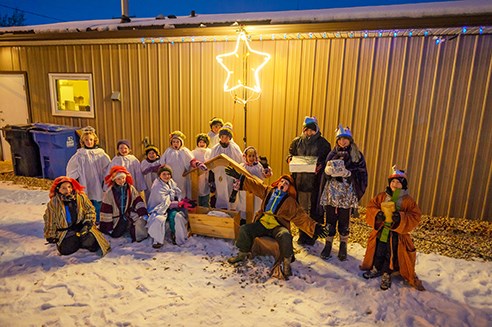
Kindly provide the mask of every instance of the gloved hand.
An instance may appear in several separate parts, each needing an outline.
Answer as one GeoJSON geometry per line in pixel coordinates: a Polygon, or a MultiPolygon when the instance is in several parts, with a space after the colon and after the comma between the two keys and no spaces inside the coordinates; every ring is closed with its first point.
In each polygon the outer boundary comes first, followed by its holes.
{"type": "Polygon", "coordinates": [[[331,176],[333,175],[334,171],[334,167],[328,163],[327,163],[324,171],[326,175],[331,176]]]}
{"type": "Polygon", "coordinates": [[[340,177],[342,177],[346,178],[351,176],[351,172],[348,169],[344,169],[342,173],[341,172],[340,177]]]}
{"type": "Polygon", "coordinates": [[[92,226],[92,222],[91,221],[87,221],[83,224],[82,228],[81,228],[79,233],[82,235],[87,234],[90,230],[92,226]]]}
{"type": "Polygon", "coordinates": [[[263,168],[266,169],[269,167],[268,161],[266,157],[264,156],[259,156],[259,161],[263,168]]]}
{"type": "Polygon", "coordinates": [[[179,207],[179,201],[171,201],[170,205],[169,206],[170,209],[175,209],[179,207]]]}
{"type": "Polygon", "coordinates": [[[58,238],[53,237],[50,237],[46,238],[46,241],[51,244],[57,243],[58,242],[58,238]]]}
{"type": "Polygon", "coordinates": [[[326,238],[328,235],[328,230],[327,226],[323,226],[320,224],[316,224],[315,228],[314,237],[315,238],[326,238]]]}
{"type": "Polygon", "coordinates": [[[392,214],[392,222],[393,220],[392,228],[397,228],[401,221],[401,215],[400,215],[399,211],[394,211],[392,214]]]}
{"type": "Polygon", "coordinates": [[[376,214],[375,221],[375,226],[379,226],[380,224],[384,223],[384,222],[386,218],[383,212],[381,211],[380,211],[376,214]]]}
{"type": "Polygon", "coordinates": [[[236,171],[233,167],[229,166],[225,168],[225,172],[227,175],[232,177],[236,179],[240,179],[241,175],[240,173],[236,171]]]}

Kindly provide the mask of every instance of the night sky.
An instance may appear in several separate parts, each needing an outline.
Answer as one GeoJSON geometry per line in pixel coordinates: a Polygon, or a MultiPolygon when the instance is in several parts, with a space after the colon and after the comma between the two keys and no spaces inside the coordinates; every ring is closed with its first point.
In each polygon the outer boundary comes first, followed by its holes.
{"type": "MultiPolygon", "coordinates": [[[[288,0],[278,1],[256,0],[243,1],[209,0],[196,1],[182,0],[171,1],[167,0],[129,0],[129,15],[140,18],[147,17],[154,17],[160,14],[166,15],[187,16],[193,10],[198,14],[209,14],[255,12],[333,8],[364,6],[371,6],[395,4],[403,4],[429,2],[439,2],[439,0],[419,0],[415,1],[395,0],[377,0],[367,1],[359,0],[337,1],[303,0],[288,0]]],[[[121,17],[121,0],[84,0],[80,1],[60,0],[0,0],[0,16],[11,15],[14,8],[24,12],[25,18],[25,25],[48,24],[62,22],[83,20],[106,19],[121,17]]]]}

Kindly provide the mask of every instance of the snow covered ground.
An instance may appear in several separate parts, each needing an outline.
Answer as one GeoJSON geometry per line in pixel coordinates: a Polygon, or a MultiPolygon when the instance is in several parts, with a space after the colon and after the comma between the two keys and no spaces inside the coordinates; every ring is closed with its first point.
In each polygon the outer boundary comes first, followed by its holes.
{"type": "Polygon", "coordinates": [[[223,261],[236,251],[231,241],[193,236],[182,248],[168,244],[157,250],[151,247],[149,239],[134,245],[126,238],[111,240],[112,250],[105,258],[83,250],[70,256],[60,257],[53,245],[46,245],[43,236],[43,215],[48,197],[48,191],[29,190],[2,182],[0,188],[0,326],[213,326],[492,326],[492,262],[458,260],[433,254],[418,253],[416,271],[428,291],[420,292],[407,286],[399,277],[395,277],[390,291],[380,291],[378,279],[368,281],[362,278],[358,267],[365,250],[357,244],[349,244],[349,260],[341,263],[335,257],[327,262],[317,257],[323,246],[319,241],[314,247],[303,248],[296,245],[296,261],[293,265],[294,276],[286,282],[268,278],[269,268],[273,262],[270,258],[257,258],[236,269],[223,261]]]}

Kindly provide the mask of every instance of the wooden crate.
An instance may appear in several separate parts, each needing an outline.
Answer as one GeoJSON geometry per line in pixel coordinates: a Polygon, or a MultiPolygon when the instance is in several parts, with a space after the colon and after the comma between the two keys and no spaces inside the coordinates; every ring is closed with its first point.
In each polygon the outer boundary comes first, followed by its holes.
{"type": "Polygon", "coordinates": [[[192,234],[202,235],[211,237],[231,239],[236,239],[239,233],[240,219],[240,215],[238,211],[222,210],[197,206],[193,211],[188,212],[189,221],[192,234]],[[231,217],[220,217],[208,215],[208,212],[213,211],[220,211],[228,213],[231,217]]]}

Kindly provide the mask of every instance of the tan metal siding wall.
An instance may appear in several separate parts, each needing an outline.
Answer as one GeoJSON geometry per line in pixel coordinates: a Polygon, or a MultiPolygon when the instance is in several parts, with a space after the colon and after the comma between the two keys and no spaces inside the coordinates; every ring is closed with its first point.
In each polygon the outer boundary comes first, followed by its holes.
{"type": "MultiPolygon", "coordinates": [[[[492,220],[491,188],[492,98],[492,35],[462,35],[437,46],[432,38],[350,38],[252,41],[252,48],[272,54],[272,59],[261,73],[262,96],[247,106],[248,145],[253,145],[269,158],[276,177],[289,171],[285,160],[291,140],[300,133],[304,115],[317,115],[323,135],[334,145],[334,131],[338,123],[350,126],[356,142],[366,157],[369,174],[369,187],[362,203],[385,188],[387,175],[393,162],[408,170],[410,191],[426,214],[492,220]]],[[[146,136],[163,151],[168,145],[168,133],[179,128],[187,135],[186,145],[192,150],[195,146],[195,134],[209,130],[208,120],[217,115],[234,124],[235,140],[242,148],[244,133],[244,107],[222,91],[226,73],[215,61],[215,55],[233,50],[235,43],[230,42],[135,44],[67,45],[12,48],[0,48],[1,69],[28,71],[33,120],[78,126],[92,125],[97,129],[103,146],[112,157],[115,153],[116,140],[124,137],[132,141],[135,154],[139,156],[143,153],[141,142],[146,136]],[[48,72],[93,72],[96,119],[52,117],[50,112],[48,72]],[[121,91],[121,102],[110,101],[111,91],[121,91]]]]}

